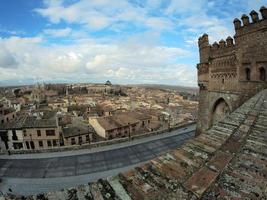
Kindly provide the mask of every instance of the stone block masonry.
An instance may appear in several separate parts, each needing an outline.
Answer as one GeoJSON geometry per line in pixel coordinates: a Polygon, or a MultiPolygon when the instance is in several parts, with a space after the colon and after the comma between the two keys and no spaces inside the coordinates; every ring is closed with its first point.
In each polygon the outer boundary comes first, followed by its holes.
{"type": "Polygon", "coordinates": [[[198,120],[197,129],[197,133],[200,134],[208,129],[218,121],[222,120],[225,116],[237,108],[247,99],[263,89],[267,87],[267,20],[266,16],[267,8],[263,6],[260,10],[261,16],[255,11],[250,12],[251,20],[246,14],[241,17],[242,22],[238,19],[234,20],[235,33],[234,38],[229,36],[226,40],[221,40],[212,44],[209,43],[209,38],[207,34],[200,37],[198,42],[199,46],[200,62],[197,66],[198,72],[198,83],[200,91],[198,120]]]}

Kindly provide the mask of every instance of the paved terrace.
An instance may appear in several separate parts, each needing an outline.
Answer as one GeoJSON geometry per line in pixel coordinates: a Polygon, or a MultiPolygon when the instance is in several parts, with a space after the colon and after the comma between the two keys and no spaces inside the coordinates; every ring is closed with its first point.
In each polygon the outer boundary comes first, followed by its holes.
{"type": "Polygon", "coordinates": [[[135,141],[121,143],[92,149],[85,149],[74,151],[57,152],[51,153],[33,154],[11,155],[12,156],[4,155],[0,156],[0,177],[2,177],[3,181],[0,185],[0,190],[5,193],[11,188],[14,194],[21,194],[26,195],[57,190],[64,188],[87,183],[90,181],[96,181],[100,178],[111,176],[135,167],[169,151],[174,149],[178,146],[182,145],[186,140],[194,136],[195,125],[189,125],[189,126],[159,135],[133,140],[135,141]]]}
{"type": "Polygon", "coordinates": [[[208,200],[213,199],[267,199],[267,119],[267,90],[264,90],[246,102],[239,108],[222,121],[213,126],[209,131],[189,141],[180,148],[168,153],[164,156],[160,156],[141,166],[134,169],[106,179],[101,179],[96,182],[74,188],[57,192],[53,192],[37,196],[52,199],[118,199],[127,200],[134,199],[138,200],[143,199],[185,199],[189,200],[202,199],[208,200]]]}

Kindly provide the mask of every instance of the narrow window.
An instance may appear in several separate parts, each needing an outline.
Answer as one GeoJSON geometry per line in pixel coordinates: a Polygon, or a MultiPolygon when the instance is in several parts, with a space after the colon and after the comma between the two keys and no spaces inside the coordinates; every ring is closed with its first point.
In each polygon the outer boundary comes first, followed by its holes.
{"type": "Polygon", "coordinates": [[[250,80],[250,78],[251,70],[248,68],[245,69],[246,76],[246,80],[250,80]]]}
{"type": "Polygon", "coordinates": [[[76,144],[75,138],[71,138],[71,143],[72,145],[76,144]]]}
{"type": "Polygon", "coordinates": [[[37,130],[37,136],[40,137],[41,135],[41,130],[37,130]]]}
{"type": "Polygon", "coordinates": [[[43,141],[39,141],[39,147],[43,147],[43,141]]]}

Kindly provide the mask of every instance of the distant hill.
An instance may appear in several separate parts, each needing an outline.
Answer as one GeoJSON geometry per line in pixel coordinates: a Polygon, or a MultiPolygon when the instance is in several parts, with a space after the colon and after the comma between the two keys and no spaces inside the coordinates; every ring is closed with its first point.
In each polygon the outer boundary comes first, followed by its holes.
{"type": "Polygon", "coordinates": [[[178,86],[171,85],[155,84],[133,84],[135,85],[130,85],[128,86],[133,86],[146,88],[159,89],[171,90],[175,90],[181,92],[196,93],[198,93],[199,89],[196,87],[179,86],[177,85],[178,86]]]}

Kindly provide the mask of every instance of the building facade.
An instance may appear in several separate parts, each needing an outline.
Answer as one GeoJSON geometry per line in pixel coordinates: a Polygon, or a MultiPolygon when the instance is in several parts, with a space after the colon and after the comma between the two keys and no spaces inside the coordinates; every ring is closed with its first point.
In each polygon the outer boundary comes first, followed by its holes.
{"type": "Polygon", "coordinates": [[[99,136],[106,139],[112,139],[122,137],[129,137],[135,134],[139,134],[148,131],[148,125],[149,125],[151,121],[151,117],[152,116],[141,113],[135,112],[125,112],[115,115],[106,117],[92,118],[89,119],[89,122],[99,136]]]}
{"type": "Polygon", "coordinates": [[[1,145],[3,150],[20,150],[18,149],[26,150],[43,149],[47,148],[60,147],[60,141],[62,140],[61,135],[61,128],[58,124],[57,117],[55,113],[48,113],[50,114],[36,115],[24,115],[16,117],[16,118],[8,123],[4,124],[0,126],[0,133],[1,139],[4,144],[5,145],[1,145]]]}
{"type": "Polygon", "coordinates": [[[197,129],[197,134],[199,134],[210,128],[215,123],[226,115],[234,110],[242,104],[247,99],[255,94],[259,91],[267,87],[267,7],[260,7],[261,18],[255,10],[250,13],[251,18],[244,14],[241,18],[241,22],[238,18],[234,20],[235,33],[234,38],[229,36],[226,40],[222,40],[211,45],[207,33],[200,37],[198,42],[199,46],[200,62],[197,66],[198,71],[199,99],[199,109],[197,129]]]}

